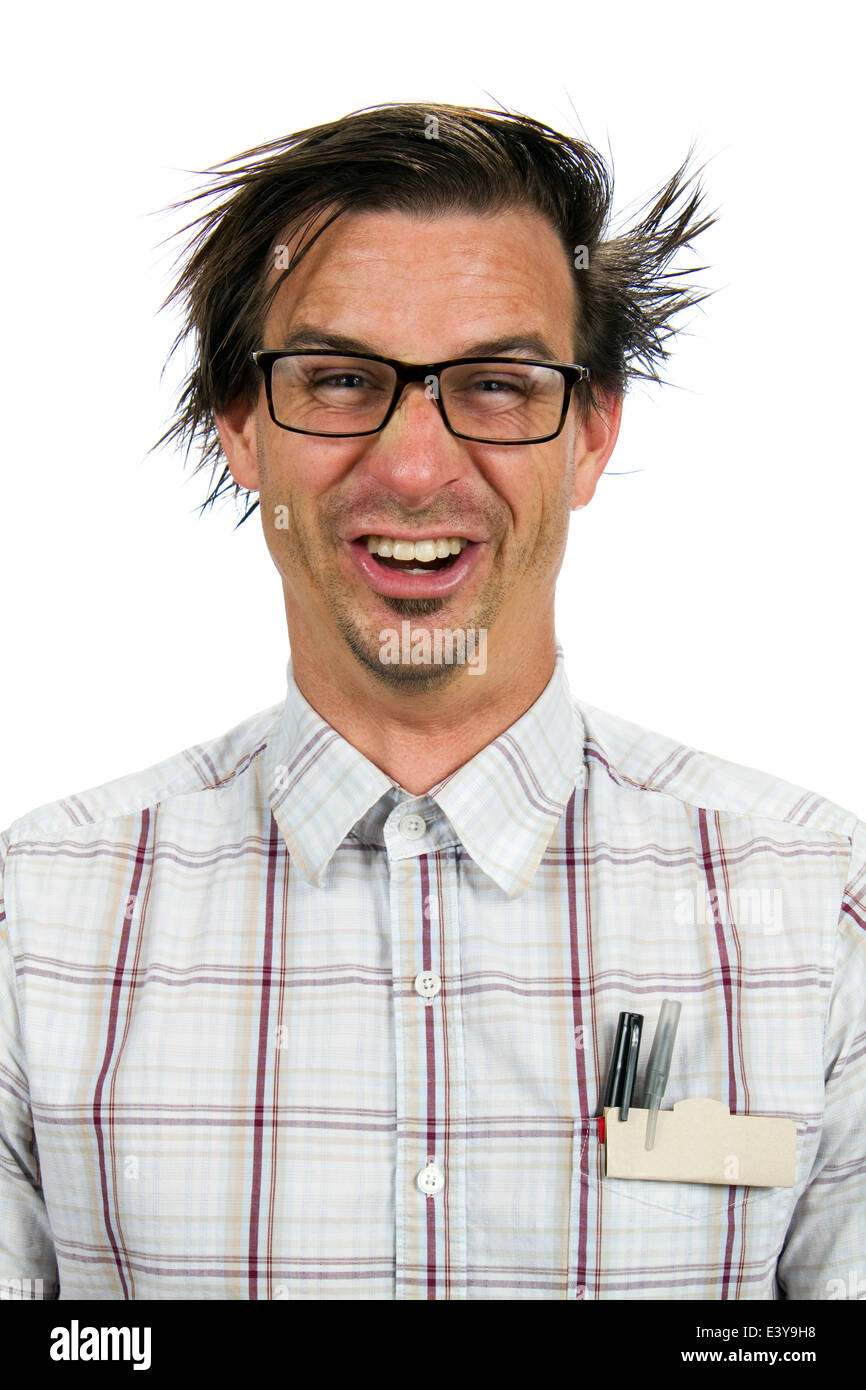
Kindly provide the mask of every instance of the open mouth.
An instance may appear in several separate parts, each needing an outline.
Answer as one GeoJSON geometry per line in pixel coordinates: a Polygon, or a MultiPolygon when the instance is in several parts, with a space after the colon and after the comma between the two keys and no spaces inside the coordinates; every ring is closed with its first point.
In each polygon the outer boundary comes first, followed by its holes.
{"type": "Polygon", "coordinates": [[[386,537],[372,535],[361,538],[368,552],[379,563],[387,568],[409,573],[421,574],[451,568],[469,542],[463,537],[449,537],[414,541],[396,540],[386,537]]]}
{"type": "Polygon", "coordinates": [[[475,569],[481,555],[487,549],[483,542],[455,536],[410,539],[365,534],[348,543],[347,552],[356,568],[376,594],[388,598],[447,598],[463,585],[475,569]]]}

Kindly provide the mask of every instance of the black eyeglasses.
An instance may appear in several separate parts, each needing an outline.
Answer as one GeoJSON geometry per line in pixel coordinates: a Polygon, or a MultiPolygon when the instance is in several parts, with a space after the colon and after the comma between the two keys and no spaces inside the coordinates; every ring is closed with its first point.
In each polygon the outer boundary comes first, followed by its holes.
{"type": "Polygon", "coordinates": [[[540,443],[556,438],[564,426],[574,385],[591,377],[587,366],[510,357],[462,358],[421,365],[365,354],[340,354],[326,348],[303,351],[257,350],[250,355],[264,375],[270,418],[281,428],[302,434],[338,438],[360,437],[380,432],[391,418],[407,384],[424,383],[426,396],[434,401],[448,430],[456,437],[476,442],[506,445],[540,443]]]}

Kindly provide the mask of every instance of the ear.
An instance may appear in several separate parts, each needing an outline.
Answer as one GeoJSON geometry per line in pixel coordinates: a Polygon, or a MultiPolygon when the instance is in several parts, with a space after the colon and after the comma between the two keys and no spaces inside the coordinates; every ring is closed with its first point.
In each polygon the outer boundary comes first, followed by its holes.
{"type": "Polygon", "coordinates": [[[614,449],[620,428],[623,402],[623,395],[610,395],[603,401],[598,409],[592,411],[578,428],[575,443],[574,482],[571,509],[575,510],[586,506],[593,497],[597,483],[614,449]]]}
{"type": "Polygon", "coordinates": [[[257,435],[257,404],[240,395],[223,412],[215,413],[214,419],[223,451],[233,478],[242,488],[257,492],[260,486],[258,464],[257,435]]]}

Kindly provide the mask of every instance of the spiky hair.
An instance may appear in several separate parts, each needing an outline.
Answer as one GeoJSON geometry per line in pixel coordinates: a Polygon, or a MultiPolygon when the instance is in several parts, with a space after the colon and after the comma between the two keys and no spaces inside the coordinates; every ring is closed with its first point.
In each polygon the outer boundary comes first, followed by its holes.
{"type": "Polygon", "coordinates": [[[462,212],[489,213],[511,207],[528,207],[548,218],[568,257],[576,288],[575,359],[590,367],[591,380],[576,387],[581,411],[603,408],[605,398],[624,393],[633,377],[659,381],[679,314],[707,297],[671,262],[716,220],[703,212],[704,195],[698,172],[691,171],[691,154],[640,210],[632,227],[611,236],[613,178],[604,160],[590,144],[561,134],[535,119],[515,113],[436,104],[391,104],[372,107],[252,149],[201,172],[207,183],[173,208],[195,209],[202,199],[211,205],[177,234],[188,234],[174,285],[163,306],[182,305],[183,323],[169,357],[184,343],[192,347],[192,363],[170,425],[155,447],[174,440],[199,453],[194,472],[211,467],[211,485],[202,512],[224,494],[245,495],[244,521],[259,504],[230,477],[213,418],[240,396],[253,403],[262,382],[249,354],[260,345],[265,317],[281,283],[325,228],[346,211],[393,210],[426,216],[462,212]],[[289,266],[273,281],[274,248],[284,242],[288,228],[301,235],[289,266]]]}

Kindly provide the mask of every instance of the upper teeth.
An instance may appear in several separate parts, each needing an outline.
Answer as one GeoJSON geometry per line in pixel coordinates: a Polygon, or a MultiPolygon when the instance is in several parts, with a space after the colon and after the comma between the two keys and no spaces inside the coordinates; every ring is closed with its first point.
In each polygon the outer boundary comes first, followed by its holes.
{"type": "Polygon", "coordinates": [[[450,554],[458,555],[468,542],[465,538],[455,537],[421,540],[417,541],[395,540],[391,538],[371,535],[367,539],[368,551],[386,558],[393,558],[405,561],[416,560],[427,562],[446,557],[450,554]]]}

